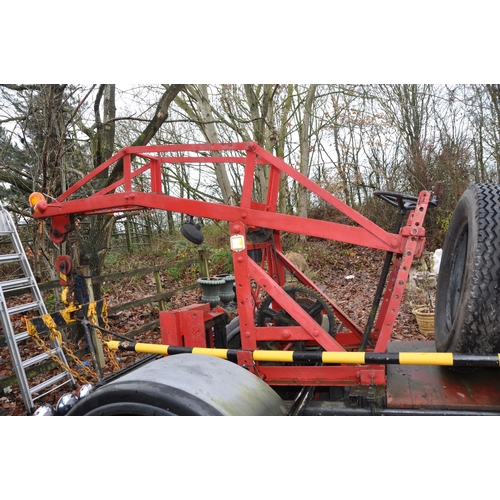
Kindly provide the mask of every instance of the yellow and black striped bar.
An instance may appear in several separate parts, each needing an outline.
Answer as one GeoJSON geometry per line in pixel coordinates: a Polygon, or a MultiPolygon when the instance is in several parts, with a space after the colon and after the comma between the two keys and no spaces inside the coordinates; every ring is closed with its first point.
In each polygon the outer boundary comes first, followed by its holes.
{"type": "MultiPolygon", "coordinates": [[[[381,353],[359,352],[322,352],[254,350],[252,354],[253,360],[263,362],[314,364],[318,363],[329,364],[353,364],[357,365],[374,364],[423,365],[473,367],[500,367],[500,354],[481,355],[477,354],[438,353],[431,352],[381,353]]],[[[238,350],[232,349],[210,348],[193,348],[187,347],[140,343],[133,341],[108,341],[108,347],[113,350],[134,351],[140,353],[171,355],[186,353],[209,355],[236,362],[238,350]]]]}
{"type": "Polygon", "coordinates": [[[76,321],[74,315],[89,318],[95,314],[100,318],[107,309],[106,303],[104,299],[98,301],[84,304],[80,306],[70,307],[60,311],[32,318],[28,318],[26,321],[28,334],[33,335],[35,332],[41,334],[50,332],[54,328],[61,328],[76,321]]]}

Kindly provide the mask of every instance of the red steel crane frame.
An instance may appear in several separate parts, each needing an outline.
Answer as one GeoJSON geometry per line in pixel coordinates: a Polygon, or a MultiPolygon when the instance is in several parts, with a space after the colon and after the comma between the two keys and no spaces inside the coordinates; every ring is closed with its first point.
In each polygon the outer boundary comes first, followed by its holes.
{"type": "MultiPolygon", "coordinates": [[[[260,342],[290,343],[304,341],[326,351],[357,350],[364,332],[342,310],[283,255],[280,233],[289,232],[352,244],[392,253],[394,257],[377,318],[370,333],[370,350],[381,353],[386,350],[401,302],[413,259],[421,256],[425,242],[424,218],[430,201],[430,192],[420,192],[415,208],[409,211],[407,221],[397,234],[389,233],[280,159],[252,142],[239,143],[170,145],[126,147],[95,169],[50,203],[38,202],[34,207],[34,217],[41,219],[51,218],[50,237],[56,243],[61,243],[71,229],[74,217],[143,209],[158,209],[229,222],[231,236],[242,235],[246,240],[245,248],[233,253],[234,271],[242,350],[238,353],[238,362],[247,367],[271,385],[385,385],[385,369],[383,365],[330,366],[254,363],[249,352],[258,348],[260,342]],[[245,166],[240,203],[234,205],[175,197],[163,193],[163,164],[224,164],[235,163],[245,166]],[[288,176],[349,218],[351,225],[278,213],[277,208],[281,175],[288,176]],[[330,304],[343,327],[335,337],[331,336],[296,302],[283,289],[285,267],[292,270],[299,280],[319,294],[330,304]],[[291,315],[298,326],[255,326],[255,313],[261,289],[270,295],[274,301],[291,315]],[[88,196],[82,197],[82,188],[116,166],[119,161],[123,164],[122,178],[88,196]],[[269,167],[266,201],[262,203],[252,200],[256,166],[269,167]],[[262,243],[252,243],[246,233],[259,228],[270,230],[273,237],[262,243]],[[260,264],[249,258],[249,250],[262,250],[263,258],[260,264]],[[142,191],[137,188],[139,178],[142,191]]],[[[201,344],[200,337],[189,333],[188,326],[182,340],[189,347],[211,347],[201,344]]]]}

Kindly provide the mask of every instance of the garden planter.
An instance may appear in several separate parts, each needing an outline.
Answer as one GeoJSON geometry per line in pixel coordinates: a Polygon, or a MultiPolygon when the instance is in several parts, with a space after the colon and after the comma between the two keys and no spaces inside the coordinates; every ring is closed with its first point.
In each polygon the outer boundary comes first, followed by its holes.
{"type": "Polygon", "coordinates": [[[220,279],[224,280],[224,284],[220,285],[219,294],[220,299],[225,306],[235,299],[235,294],[233,286],[234,286],[235,278],[232,274],[219,274],[214,276],[215,279],[220,279]]]}
{"type": "Polygon", "coordinates": [[[219,305],[220,301],[219,291],[221,286],[225,284],[225,280],[221,279],[213,278],[201,278],[196,281],[202,288],[202,296],[201,301],[204,303],[209,303],[211,308],[213,308],[219,305]]]}
{"type": "Polygon", "coordinates": [[[424,334],[430,334],[434,333],[434,311],[430,312],[428,308],[423,306],[416,308],[412,311],[416,319],[420,332],[424,334]]]}

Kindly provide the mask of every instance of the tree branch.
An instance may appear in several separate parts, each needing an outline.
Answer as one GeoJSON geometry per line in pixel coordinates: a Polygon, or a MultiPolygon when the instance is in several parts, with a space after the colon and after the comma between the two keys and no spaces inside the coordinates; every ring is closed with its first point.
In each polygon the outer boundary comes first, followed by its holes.
{"type": "MultiPolygon", "coordinates": [[[[185,84],[172,84],[167,87],[159,102],[154,115],[142,133],[136,139],[131,146],[143,146],[148,144],[149,142],[167,119],[168,117],[168,110],[170,105],[178,94],[184,89],[185,84]]],[[[123,175],[123,161],[119,160],[115,166],[110,176],[109,180],[110,184],[123,175]]]]}

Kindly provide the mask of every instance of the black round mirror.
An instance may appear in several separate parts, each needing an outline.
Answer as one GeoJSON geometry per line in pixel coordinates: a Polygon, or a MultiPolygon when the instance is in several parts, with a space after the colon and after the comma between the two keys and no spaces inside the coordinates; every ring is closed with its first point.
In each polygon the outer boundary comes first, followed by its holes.
{"type": "Polygon", "coordinates": [[[188,240],[196,245],[200,245],[204,240],[204,236],[201,231],[201,227],[200,224],[194,224],[193,218],[191,216],[187,216],[187,221],[181,226],[180,231],[183,236],[188,240]]]}

